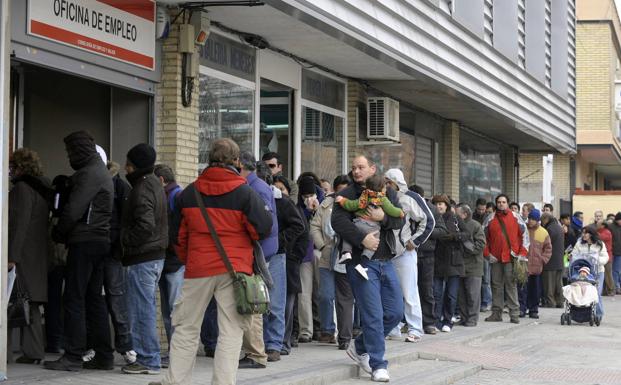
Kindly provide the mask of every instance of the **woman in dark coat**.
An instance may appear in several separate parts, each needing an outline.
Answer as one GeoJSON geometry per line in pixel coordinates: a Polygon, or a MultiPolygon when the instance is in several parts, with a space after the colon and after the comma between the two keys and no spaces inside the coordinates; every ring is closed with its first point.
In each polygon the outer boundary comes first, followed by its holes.
{"type": "Polygon", "coordinates": [[[452,318],[456,311],[460,279],[465,273],[463,242],[469,236],[463,231],[464,227],[463,221],[451,211],[451,204],[447,195],[433,196],[432,202],[437,207],[445,222],[448,234],[439,238],[436,246],[434,272],[434,295],[436,307],[435,314],[437,326],[443,332],[451,332],[453,325],[452,318]]]}
{"type": "Polygon", "coordinates": [[[13,186],[9,194],[9,241],[8,254],[9,269],[16,267],[17,279],[30,296],[30,325],[22,329],[22,342],[21,347],[23,355],[16,360],[17,363],[37,363],[44,358],[44,343],[40,310],[39,306],[47,301],[48,228],[49,215],[50,209],[49,204],[52,194],[50,183],[42,175],[42,169],[38,155],[33,151],[23,148],[14,152],[10,161],[10,170],[13,186]]]}

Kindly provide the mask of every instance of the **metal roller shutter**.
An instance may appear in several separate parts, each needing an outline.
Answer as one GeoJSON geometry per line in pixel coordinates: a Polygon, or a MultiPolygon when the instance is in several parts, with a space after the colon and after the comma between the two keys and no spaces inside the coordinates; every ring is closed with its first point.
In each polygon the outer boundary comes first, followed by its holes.
{"type": "Polygon", "coordinates": [[[433,192],[433,140],[425,137],[417,136],[416,139],[416,148],[415,155],[416,153],[415,168],[415,183],[420,186],[425,190],[425,194],[430,196],[433,192]]]}

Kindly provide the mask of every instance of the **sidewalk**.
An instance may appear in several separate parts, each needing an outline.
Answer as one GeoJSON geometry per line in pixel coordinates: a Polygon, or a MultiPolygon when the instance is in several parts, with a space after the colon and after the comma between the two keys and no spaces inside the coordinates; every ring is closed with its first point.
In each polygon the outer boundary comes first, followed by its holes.
{"type": "MultiPolygon", "coordinates": [[[[494,362],[494,367],[509,367],[518,358],[508,354],[499,359],[491,356],[487,349],[468,346],[475,342],[485,341],[508,334],[512,331],[526,326],[535,322],[527,318],[519,325],[509,324],[507,314],[503,323],[485,323],[482,319],[491,313],[481,313],[481,320],[477,328],[467,328],[456,326],[452,333],[440,333],[435,336],[425,336],[422,342],[416,344],[397,341],[387,341],[387,356],[391,373],[399,368],[410,371],[441,376],[443,380],[448,376],[454,381],[473,375],[482,369],[484,365],[494,362]],[[459,361],[467,361],[463,364],[455,364],[459,361]]],[[[311,343],[301,345],[289,356],[283,356],[280,362],[270,363],[266,369],[247,369],[238,371],[238,385],[260,384],[271,385],[281,384],[298,385],[331,384],[342,381],[358,378],[359,374],[358,368],[347,356],[344,351],[339,351],[334,345],[311,343]]],[[[150,381],[156,381],[163,376],[124,375],[120,371],[121,359],[117,356],[119,366],[113,371],[85,371],[77,373],[46,371],[40,366],[13,364],[9,365],[9,380],[2,384],[68,384],[101,385],[136,384],[146,385],[150,381]]],[[[200,355],[196,361],[193,384],[210,384],[213,360],[200,355]]],[[[550,322],[556,322],[561,311],[553,309],[544,309],[543,314],[550,313],[550,322]]],[[[354,382],[371,383],[365,372],[361,379],[354,382]]]]}

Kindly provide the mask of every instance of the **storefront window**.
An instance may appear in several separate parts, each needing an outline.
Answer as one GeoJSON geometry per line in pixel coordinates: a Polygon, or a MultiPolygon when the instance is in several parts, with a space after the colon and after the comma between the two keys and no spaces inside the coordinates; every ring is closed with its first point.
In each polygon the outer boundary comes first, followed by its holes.
{"type": "Polygon", "coordinates": [[[213,77],[205,75],[200,75],[199,95],[199,171],[208,165],[209,148],[213,140],[220,138],[230,138],[236,142],[242,151],[252,151],[254,99],[254,90],[213,77]]]}
{"type": "Polygon", "coordinates": [[[309,171],[313,172],[319,177],[332,182],[334,178],[342,173],[343,137],[343,128],[344,122],[343,118],[326,113],[307,107],[302,107],[303,128],[302,149],[301,172],[309,171]]]}
{"type": "Polygon", "coordinates": [[[460,200],[467,203],[474,204],[478,198],[483,198],[490,201],[501,192],[502,180],[501,158],[499,153],[484,152],[468,148],[461,148],[460,153],[460,200]]]}

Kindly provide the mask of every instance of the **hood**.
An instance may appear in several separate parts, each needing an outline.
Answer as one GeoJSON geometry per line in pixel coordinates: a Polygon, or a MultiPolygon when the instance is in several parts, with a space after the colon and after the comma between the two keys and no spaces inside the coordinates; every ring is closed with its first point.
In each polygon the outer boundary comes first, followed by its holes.
{"type": "Polygon", "coordinates": [[[202,194],[210,196],[219,196],[230,192],[242,185],[247,184],[246,179],[241,176],[233,168],[213,167],[207,167],[196,181],[195,184],[198,189],[202,194]]]}
{"type": "Polygon", "coordinates": [[[404,192],[408,191],[408,187],[406,182],[404,176],[403,172],[399,169],[393,168],[394,169],[390,169],[384,174],[385,178],[389,179],[395,183],[396,183],[400,192],[404,192]]]}
{"type": "Polygon", "coordinates": [[[101,159],[96,149],[96,146],[93,137],[88,133],[84,131],[77,131],[64,138],[66,149],[71,167],[75,170],[79,170],[88,164],[95,156],[99,159],[101,159]]]}

